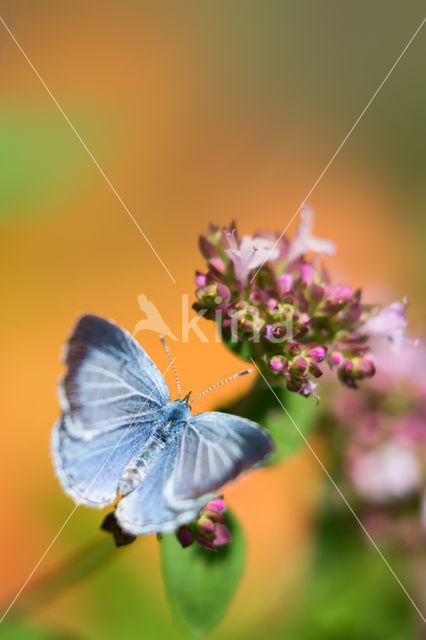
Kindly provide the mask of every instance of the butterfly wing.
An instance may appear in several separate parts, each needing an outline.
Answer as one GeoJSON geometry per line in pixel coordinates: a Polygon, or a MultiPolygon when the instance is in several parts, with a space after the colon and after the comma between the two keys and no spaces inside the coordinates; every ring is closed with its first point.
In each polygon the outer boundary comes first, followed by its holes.
{"type": "Polygon", "coordinates": [[[178,509],[184,508],[187,503],[203,495],[208,497],[224,485],[258,464],[272,452],[274,446],[269,434],[256,423],[241,417],[219,412],[207,412],[191,417],[183,434],[176,464],[165,488],[165,494],[171,506],[178,509]]]}
{"type": "Polygon", "coordinates": [[[78,503],[101,507],[114,501],[119,481],[127,465],[136,454],[140,453],[161,416],[163,407],[171,398],[161,373],[135,340],[126,332],[114,324],[96,316],[84,316],[78,323],[69,341],[65,360],[68,370],[63,381],[60,396],[63,414],[54,427],[52,438],[52,450],[55,469],[63,488],[78,503]]]}
{"type": "Polygon", "coordinates": [[[149,436],[152,431],[153,425],[144,421],[129,422],[129,426],[113,431],[106,431],[102,434],[97,434],[93,439],[89,440],[73,435],[76,431],[68,414],[63,414],[52,430],[51,447],[54,466],[57,476],[64,491],[73,498],[76,503],[100,508],[115,501],[117,494],[118,484],[130,460],[142,451],[149,436]]]}
{"type": "Polygon", "coordinates": [[[195,520],[206,501],[204,497],[198,500],[194,500],[187,504],[184,509],[175,509],[169,503],[164,493],[164,488],[172,474],[181,444],[182,434],[180,434],[162,453],[153,465],[142,483],[133,491],[121,499],[117,507],[115,514],[118,522],[124,530],[135,535],[140,535],[157,532],[164,533],[174,531],[182,524],[195,520]]]}
{"type": "Polygon", "coordinates": [[[170,399],[170,395],[162,375],[156,366],[134,338],[126,331],[105,319],[87,314],[80,319],[67,345],[65,360],[68,369],[60,389],[60,399],[62,410],[71,416],[71,427],[76,434],[90,438],[96,435],[128,426],[132,419],[147,417],[148,422],[153,413],[157,413],[170,399]]]}
{"type": "Polygon", "coordinates": [[[273,449],[273,443],[266,431],[252,421],[228,414],[216,412],[208,412],[190,418],[181,433],[167,448],[153,466],[142,483],[135,490],[120,501],[116,513],[117,518],[123,529],[136,535],[153,532],[163,532],[172,531],[182,524],[190,522],[196,518],[204,505],[217,494],[218,490],[225,484],[262,461],[273,449]]]}

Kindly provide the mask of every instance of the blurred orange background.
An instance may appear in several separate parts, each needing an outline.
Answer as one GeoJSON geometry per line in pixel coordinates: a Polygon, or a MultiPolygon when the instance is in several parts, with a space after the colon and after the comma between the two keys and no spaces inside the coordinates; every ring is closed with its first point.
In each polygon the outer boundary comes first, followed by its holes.
{"type": "MultiPolygon", "coordinates": [[[[136,296],[141,292],[154,302],[175,334],[181,334],[181,295],[187,293],[192,302],[194,269],[204,267],[196,242],[210,221],[222,225],[235,218],[242,233],[263,229],[283,230],[422,19],[421,3],[358,5],[330,2],[274,3],[137,3],[130,0],[119,4],[108,2],[3,2],[1,15],[175,279],[173,283],[4,28],[0,24],[1,88],[0,119],[0,192],[3,290],[1,380],[2,442],[0,464],[3,480],[1,547],[1,599],[6,602],[18,590],[74,506],[62,493],[51,468],[48,437],[58,412],[56,385],[61,372],[60,349],[78,315],[90,311],[113,319],[131,331],[141,316],[136,296]]],[[[426,37],[420,33],[308,200],[317,213],[316,235],[334,240],[340,250],[327,264],[335,280],[358,286],[385,301],[410,296],[409,318],[415,328],[424,317],[425,139],[426,88],[423,81],[426,37]]],[[[248,566],[242,585],[216,637],[242,637],[259,629],[273,628],[302,583],[324,480],[316,462],[305,449],[287,464],[252,474],[229,489],[225,496],[244,524],[248,541],[248,566]]],[[[113,637],[122,627],[121,601],[113,599],[119,574],[135,593],[136,620],[150,617],[148,638],[177,635],[163,595],[156,541],[149,537],[128,548],[87,585],[74,588],[40,613],[40,619],[90,638],[113,637]]],[[[193,334],[188,344],[171,342],[183,388],[197,393],[242,368],[238,359],[213,340],[212,326],[202,319],[198,324],[211,340],[205,345],[193,334]]],[[[97,534],[101,514],[79,508],[36,573],[40,575],[97,534]]],[[[251,382],[243,379],[201,399],[196,410],[207,410],[244,391],[251,382]]],[[[137,337],[162,370],[168,365],[157,336],[145,331],[137,337]]],[[[140,627],[127,626],[124,638],[140,637],[140,627]]]]}

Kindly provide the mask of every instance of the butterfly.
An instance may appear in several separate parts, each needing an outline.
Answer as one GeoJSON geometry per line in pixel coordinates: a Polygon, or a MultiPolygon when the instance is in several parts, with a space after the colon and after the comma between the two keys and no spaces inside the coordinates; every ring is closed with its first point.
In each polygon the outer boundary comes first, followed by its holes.
{"type": "Polygon", "coordinates": [[[101,508],[118,500],[115,516],[122,530],[135,535],[175,531],[180,525],[194,521],[207,502],[216,496],[222,486],[264,460],[273,450],[272,440],[264,429],[251,420],[220,412],[206,412],[192,416],[189,395],[181,399],[179,386],[179,400],[171,401],[169,390],[160,371],[135,339],[118,325],[94,315],[85,315],[78,322],[66,347],[65,360],[67,371],[60,385],[59,394],[62,413],[53,428],[51,445],[55,470],[63,489],[78,504],[101,508]]]}

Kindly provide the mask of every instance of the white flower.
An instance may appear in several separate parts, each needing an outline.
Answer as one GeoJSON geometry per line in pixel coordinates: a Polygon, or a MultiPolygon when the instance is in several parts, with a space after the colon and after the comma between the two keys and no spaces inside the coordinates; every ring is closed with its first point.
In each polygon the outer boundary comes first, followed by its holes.
{"type": "Polygon", "coordinates": [[[275,260],[279,255],[280,251],[278,247],[274,247],[273,241],[264,238],[258,237],[253,238],[248,235],[244,235],[238,248],[233,234],[227,234],[228,240],[231,248],[224,251],[233,263],[236,277],[241,286],[244,287],[247,283],[250,271],[259,267],[269,260],[275,260]]]}
{"type": "Polygon", "coordinates": [[[353,464],[351,472],[352,479],[357,489],[362,496],[371,501],[381,503],[408,495],[419,488],[422,478],[421,468],[417,458],[412,450],[401,446],[395,442],[391,441],[372,451],[358,457],[353,464]]]}
{"type": "Polygon", "coordinates": [[[407,325],[407,320],[405,316],[405,308],[408,301],[404,300],[402,302],[398,301],[393,303],[388,306],[383,308],[379,313],[368,320],[360,329],[370,336],[381,337],[387,338],[395,351],[400,351],[405,341],[405,332],[407,325]]]}
{"type": "Polygon", "coordinates": [[[336,249],[335,245],[330,241],[318,238],[312,235],[314,219],[314,212],[308,206],[304,205],[300,214],[300,221],[299,226],[293,239],[290,244],[287,256],[288,262],[291,262],[297,258],[304,255],[310,251],[320,254],[326,254],[331,255],[335,253],[336,249]]]}

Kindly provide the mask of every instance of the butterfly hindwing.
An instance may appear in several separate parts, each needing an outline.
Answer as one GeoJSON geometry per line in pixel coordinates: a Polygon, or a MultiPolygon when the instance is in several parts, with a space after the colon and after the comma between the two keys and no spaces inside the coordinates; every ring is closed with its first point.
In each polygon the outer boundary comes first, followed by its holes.
{"type": "Polygon", "coordinates": [[[193,521],[207,501],[203,498],[192,501],[186,505],[185,509],[175,509],[169,503],[164,494],[164,488],[173,471],[181,442],[182,434],[179,434],[175,440],[169,444],[156,461],[143,481],[136,489],[121,499],[115,513],[120,526],[126,531],[135,535],[140,535],[155,532],[170,532],[176,530],[179,525],[193,521]]]}
{"type": "Polygon", "coordinates": [[[274,448],[269,435],[254,422],[233,415],[216,412],[208,412],[190,418],[175,440],[169,444],[153,466],[140,486],[121,500],[117,507],[116,516],[123,529],[136,535],[157,531],[172,531],[182,524],[190,522],[196,518],[204,505],[215,496],[222,486],[250,468],[261,462],[274,448]]]}
{"type": "Polygon", "coordinates": [[[173,472],[165,488],[165,494],[171,504],[176,508],[190,500],[213,493],[225,484],[262,461],[273,450],[273,443],[267,432],[254,422],[234,415],[218,412],[206,412],[191,417],[184,432],[173,472]]]}

